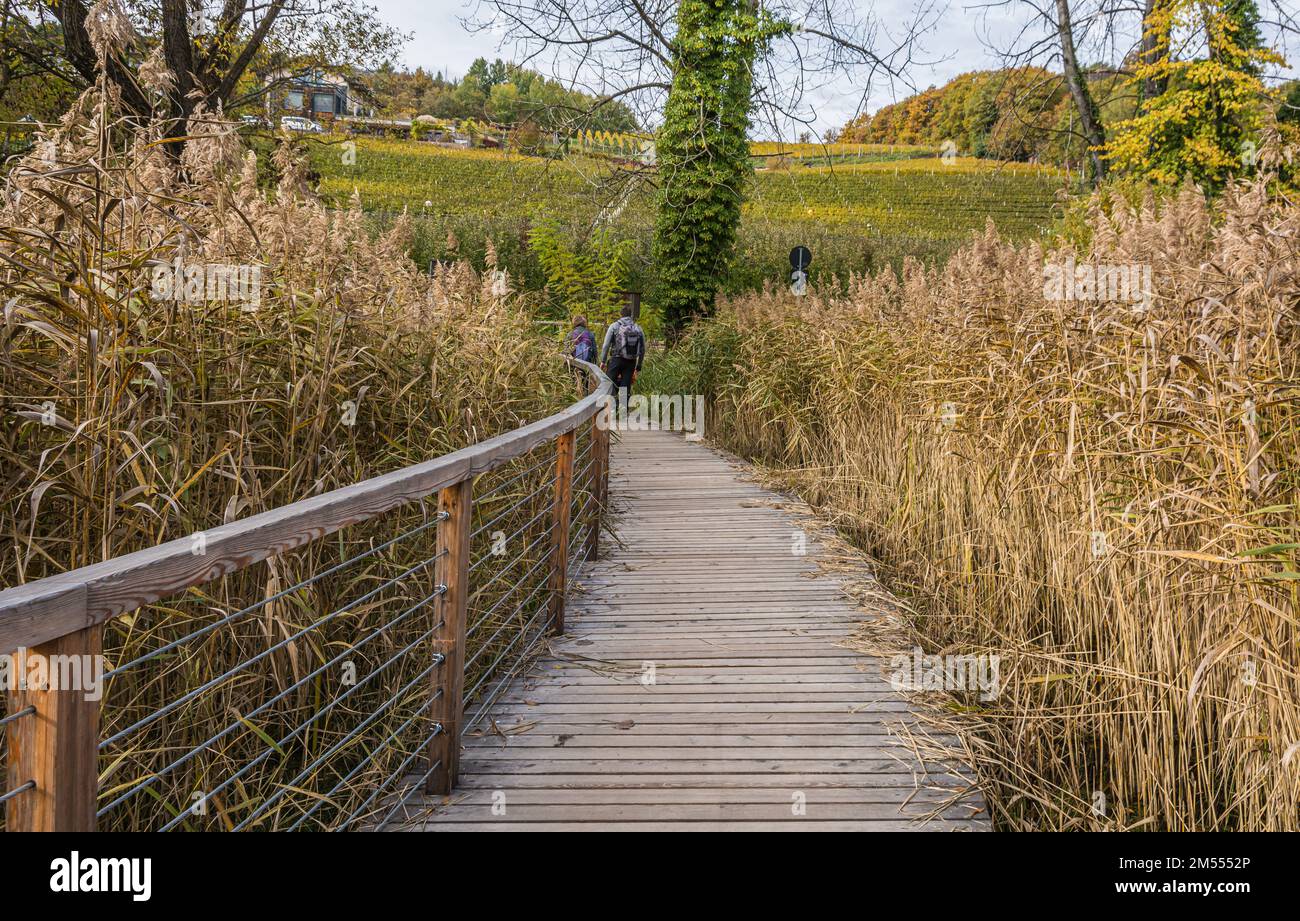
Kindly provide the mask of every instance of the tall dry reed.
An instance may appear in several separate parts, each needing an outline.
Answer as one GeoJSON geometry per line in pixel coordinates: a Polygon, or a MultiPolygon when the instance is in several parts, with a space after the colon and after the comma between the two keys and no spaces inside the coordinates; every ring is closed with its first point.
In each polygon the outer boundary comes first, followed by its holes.
{"type": "MultiPolygon", "coordinates": [[[[436,456],[539,418],[575,398],[567,372],[537,336],[518,300],[462,263],[426,277],[408,259],[409,222],[401,220],[377,240],[366,233],[360,207],[329,211],[306,189],[304,168],[287,146],[277,151],[278,189],[258,190],[256,162],[218,112],[194,118],[182,157],[170,156],[160,127],[117,118],[111,92],[93,89],[10,171],[0,206],[0,484],[0,585],[12,586],[197,532],[436,456]],[[257,297],[160,296],[155,270],[177,266],[256,268],[257,297]]],[[[410,684],[430,664],[432,566],[386,584],[433,553],[432,527],[214,630],[228,616],[430,520],[427,506],[387,516],[111,622],[105,640],[110,667],[162,649],[165,654],[109,681],[101,734],[106,740],[203,685],[211,689],[103,749],[100,806],[136,791],[102,818],[104,828],[153,828],[178,817],[191,828],[323,826],[353,814],[378,783],[407,767],[419,774],[431,683],[410,684]],[[306,721],[349,688],[343,664],[368,681],[322,719],[306,721]],[[274,646],[277,651],[235,675],[227,672],[274,646]],[[304,728],[289,746],[270,744],[296,727],[304,728]],[[417,613],[388,627],[408,605],[417,613]],[[238,772],[261,755],[257,772],[238,772]],[[173,650],[169,643],[206,630],[173,650]]],[[[535,515],[549,470],[543,465],[485,500],[478,518],[518,505],[500,528],[535,515]]],[[[490,662],[531,613],[507,603],[476,641],[490,662]]],[[[515,580],[507,577],[474,600],[484,610],[515,580]]],[[[481,492],[529,468],[521,464],[479,484],[481,492]]],[[[530,557],[514,553],[506,564],[523,574],[530,557]]]]}
{"type": "Polygon", "coordinates": [[[1137,208],[1100,198],[1091,205],[1091,249],[1074,254],[1003,242],[991,227],[943,267],[854,279],[848,298],[770,294],[735,301],[696,328],[645,384],[710,396],[709,429],[728,447],[768,465],[879,558],[885,582],[911,603],[911,625],[928,651],[1001,655],[1002,691],[996,701],[961,700],[968,745],[1001,828],[1296,829],[1300,826],[1300,525],[1300,209],[1256,185],[1234,188],[1212,205],[1192,189],[1159,206],[1149,198],[1137,208]],[[1150,303],[1049,298],[1043,266],[1072,256],[1081,264],[1152,267],[1154,295],[1150,303]]]}

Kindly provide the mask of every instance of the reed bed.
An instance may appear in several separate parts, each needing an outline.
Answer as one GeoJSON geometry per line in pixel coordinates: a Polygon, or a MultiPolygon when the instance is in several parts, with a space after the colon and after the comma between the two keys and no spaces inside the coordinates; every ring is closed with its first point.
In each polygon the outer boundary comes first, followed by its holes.
{"type": "Polygon", "coordinates": [[[900,277],[889,271],[853,279],[848,296],[765,294],[731,301],[645,375],[646,389],[707,394],[711,437],[768,467],[879,559],[881,579],[907,602],[906,628],[927,653],[994,654],[1001,658],[1001,692],[991,702],[963,693],[942,696],[1002,829],[1295,830],[1300,826],[1300,526],[1296,526],[1300,490],[1300,209],[1258,184],[1233,188],[1212,204],[1191,188],[1162,203],[1095,199],[1089,209],[1088,245],[1054,250],[1003,241],[991,227],[940,269],[909,263],[900,277]],[[1043,265],[1072,257],[1080,264],[1150,266],[1154,292],[1150,302],[1048,298],[1043,265]]]}
{"type": "MultiPolygon", "coordinates": [[[[167,541],[442,454],[542,417],[577,398],[572,381],[490,259],[484,275],[461,262],[425,276],[409,260],[410,222],[400,218],[381,236],[368,233],[361,209],[328,210],[306,189],[304,165],[285,147],[275,153],[279,185],[269,192],[257,189],[257,163],[218,113],[195,116],[182,156],[172,156],[158,126],[118,119],[110,93],[94,88],[9,172],[0,207],[0,481],[0,585],[12,586],[167,541]],[[183,266],[256,268],[256,297],[158,296],[158,267],[183,266]]],[[[423,772],[429,702],[438,679],[428,641],[433,617],[436,518],[431,503],[384,516],[113,621],[104,636],[110,671],[101,727],[101,828],[353,828],[389,808],[383,786],[423,772]]],[[[486,514],[513,496],[544,495],[554,469],[533,453],[477,482],[486,514]]],[[[501,607],[512,615],[483,648],[496,651],[522,623],[513,601],[501,607]]],[[[479,591],[474,603],[490,607],[516,578],[479,591]]],[[[531,508],[519,505],[497,523],[509,535],[531,508]]],[[[511,566],[521,545],[509,542],[511,566]]]]}

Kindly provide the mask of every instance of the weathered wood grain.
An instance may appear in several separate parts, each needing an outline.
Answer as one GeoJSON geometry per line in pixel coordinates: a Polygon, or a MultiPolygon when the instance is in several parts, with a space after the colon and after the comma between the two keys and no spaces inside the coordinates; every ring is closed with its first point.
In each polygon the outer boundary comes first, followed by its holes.
{"type": "MultiPolygon", "coordinates": [[[[35,712],[8,725],[7,791],[34,781],[35,787],[6,802],[6,826],[8,831],[51,831],[78,832],[95,831],[96,823],[100,697],[87,687],[59,687],[58,669],[51,667],[47,676],[47,686],[21,689],[11,695],[11,712],[17,713],[31,706],[35,712]]],[[[26,650],[27,657],[42,656],[49,662],[58,662],[60,657],[95,657],[102,654],[102,627],[92,626],[26,650]]],[[[63,599],[70,608],[78,606],[80,596],[74,594],[63,599]]]]}
{"type": "Polygon", "coordinates": [[[446,586],[437,599],[435,610],[437,618],[432,652],[443,656],[443,664],[432,672],[431,692],[435,697],[431,710],[434,722],[442,724],[442,731],[431,738],[428,756],[432,771],[427,783],[428,793],[447,794],[453,787],[459,772],[460,738],[464,707],[465,650],[469,585],[470,541],[472,521],[472,481],[467,480],[441,490],[439,497],[439,510],[446,518],[438,525],[436,576],[439,586],[446,586]]]}
{"type": "Polygon", "coordinates": [[[556,463],[550,534],[551,543],[548,588],[549,619],[553,630],[558,633],[564,633],[567,583],[569,536],[571,523],[576,435],[574,431],[569,431],[556,438],[556,463]]]}
{"type": "Polygon", "coordinates": [[[570,578],[566,634],[500,698],[486,724],[466,738],[461,782],[450,797],[414,801],[396,828],[433,831],[580,830],[986,830],[982,803],[963,765],[920,762],[893,732],[898,727],[921,732],[913,706],[892,691],[882,661],[860,655],[842,644],[863,616],[844,595],[839,581],[815,565],[823,547],[809,534],[804,557],[793,552],[802,523],[783,509],[782,498],[740,479],[741,471],[718,455],[670,433],[619,433],[611,457],[607,506],[618,525],[601,558],[570,578]]]}

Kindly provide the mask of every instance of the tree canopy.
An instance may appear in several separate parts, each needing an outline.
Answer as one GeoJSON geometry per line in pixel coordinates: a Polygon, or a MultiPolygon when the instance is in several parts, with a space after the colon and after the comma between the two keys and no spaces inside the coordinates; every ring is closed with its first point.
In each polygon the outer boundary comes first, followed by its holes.
{"type": "Polygon", "coordinates": [[[637,118],[626,105],[616,100],[604,100],[566,86],[521,66],[498,59],[492,62],[479,57],[471,65],[464,77],[458,80],[445,77],[442,73],[431,75],[421,67],[411,71],[398,70],[388,61],[369,77],[369,84],[387,114],[403,116],[428,115],[444,119],[476,119],[511,126],[529,122],[544,130],[563,129],[579,124],[584,128],[617,132],[638,131],[637,118]]]}
{"type": "MultiPolygon", "coordinates": [[[[1028,160],[1077,167],[1089,160],[1125,175],[1169,185],[1189,180],[1211,190],[1256,168],[1256,157],[1274,126],[1281,137],[1300,140],[1300,81],[1269,89],[1266,78],[1285,71],[1284,57],[1266,42],[1256,0],[1148,0],[1131,25],[1138,37],[1117,65],[1080,66],[1079,81],[1099,123],[1095,137],[1080,126],[1079,98],[1066,73],[1033,64],[969,73],[848,122],[838,136],[842,142],[940,145],[949,140],[964,154],[1012,160],[1028,160]]],[[[1005,53],[1007,61],[1046,57],[1039,42],[1029,50],[1005,53]]],[[[1100,7],[1080,19],[1093,26],[1121,13],[1100,7]]],[[[1122,31],[1123,24],[1115,20],[1112,34],[1122,31]]]]}
{"type": "MultiPolygon", "coordinates": [[[[381,20],[376,11],[361,0],[101,0],[88,6],[85,0],[2,0],[5,72],[0,72],[0,107],[12,112],[20,95],[32,96],[35,82],[53,81],[76,93],[105,75],[126,111],[144,118],[162,114],[183,123],[197,111],[230,110],[257,102],[287,75],[309,69],[326,69],[347,73],[371,68],[392,57],[408,37],[381,20]],[[113,52],[101,62],[94,35],[114,34],[113,52]]],[[[60,113],[53,103],[40,115],[51,117],[60,113]]]]}

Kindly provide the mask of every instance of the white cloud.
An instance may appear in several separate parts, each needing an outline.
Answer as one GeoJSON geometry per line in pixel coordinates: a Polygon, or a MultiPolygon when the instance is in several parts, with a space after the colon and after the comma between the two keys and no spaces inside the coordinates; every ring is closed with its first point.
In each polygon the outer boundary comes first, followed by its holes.
{"type": "Polygon", "coordinates": [[[406,45],[400,64],[410,69],[421,67],[432,73],[440,72],[459,78],[476,58],[513,57],[498,48],[499,37],[489,32],[474,32],[464,28],[463,21],[472,18],[477,3],[464,3],[450,0],[368,0],[378,11],[383,20],[405,32],[414,34],[413,40],[406,45]]]}

